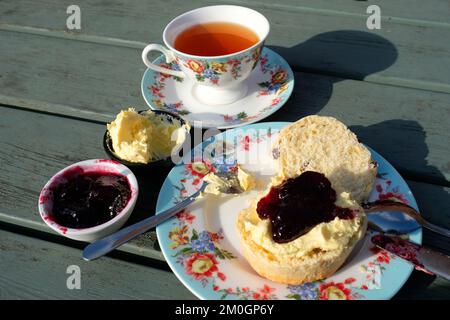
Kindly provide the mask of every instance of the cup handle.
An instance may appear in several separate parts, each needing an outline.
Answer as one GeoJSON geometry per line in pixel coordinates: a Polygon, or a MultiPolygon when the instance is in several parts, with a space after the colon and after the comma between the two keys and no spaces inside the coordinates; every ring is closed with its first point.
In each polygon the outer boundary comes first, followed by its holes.
{"type": "Polygon", "coordinates": [[[153,63],[148,60],[147,56],[150,51],[158,51],[164,54],[166,59],[166,63],[169,63],[175,60],[174,54],[163,46],[158,44],[148,44],[142,52],[142,59],[145,65],[149,68],[161,73],[167,74],[178,77],[183,78],[186,76],[182,71],[178,71],[163,67],[157,65],[153,63]]]}

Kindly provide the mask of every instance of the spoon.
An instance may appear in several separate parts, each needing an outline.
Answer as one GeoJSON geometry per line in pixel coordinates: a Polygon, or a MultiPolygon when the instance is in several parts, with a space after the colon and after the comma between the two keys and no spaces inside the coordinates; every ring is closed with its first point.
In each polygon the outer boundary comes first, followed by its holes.
{"type": "MultiPolygon", "coordinates": [[[[84,249],[82,255],[84,260],[89,261],[96,259],[108,253],[116,248],[133,239],[172,217],[178,213],[196,200],[202,192],[204,192],[209,184],[208,182],[204,182],[200,189],[190,196],[170,208],[134,224],[120,230],[108,236],[90,244],[84,249]]],[[[216,189],[221,193],[226,194],[237,194],[241,193],[245,190],[240,186],[239,181],[235,172],[228,171],[223,173],[219,172],[215,173],[215,175],[222,179],[225,183],[218,185],[215,184],[216,189]]]]}
{"type": "MultiPolygon", "coordinates": [[[[172,207],[157,214],[120,230],[87,246],[83,252],[83,260],[90,261],[96,259],[104,255],[172,217],[195,201],[202,192],[204,192],[209,183],[205,181],[200,189],[193,194],[172,207]]],[[[411,217],[422,226],[447,237],[450,237],[450,231],[444,228],[435,225],[427,221],[413,208],[400,202],[392,200],[383,200],[363,204],[363,208],[368,215],[378,212],[389,211],[398,212],[402,212],[411,217]]],[[[240,186],[236,173],[227,171],[226,173],[215,173],[219,177],[224,178],[223,180],[227,182],[221,185],[216,185],[220,192],[226,194],[238,194],[244,191],[240,186]]],[[[374,230],[392,234],[404,234],[416,230],[419,226],[412,229],[405,230],[391,229],[386,230],[377,223],[373,221],[369,221],[369,227],[374,230]]]]}
{"type": "MultiPolygon", "coordinates": [[[[436,225],[429,222],[422,217],[419,212],[410,206],[398,201],[392,200],[377,200],[379,201],[369,202],[362,205],[364,209],[366,214],[370,217],[373,213],[386,211],[393,212],[401,212],[412,218],[421,226],[446,237],[450,237],[450,230],[436,225]]],[[[386,233],[397,234],[403,234],[408,233],[415,230],[419,228],[419,226],[412,228],[397,226],[394,228],[387,230],[379,225],[381,224],[376,222],[372,219],[369,223],[369,227],[377,231],[382,231],[386,233]],[[399,230],[401,228],[404,230],[399,230]]]]}

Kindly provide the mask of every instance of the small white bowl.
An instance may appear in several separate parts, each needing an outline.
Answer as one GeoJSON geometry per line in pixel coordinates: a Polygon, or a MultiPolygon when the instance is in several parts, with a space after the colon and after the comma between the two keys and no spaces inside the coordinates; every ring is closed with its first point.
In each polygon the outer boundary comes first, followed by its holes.
{"type": "Polygon", "coordinates": [[[47,183],[42,190],[40,194],[38,206],[40,215],[46,224],[52,229],[58,233],[66,237],[77,240],[90,242],[104,237],[118,230],[126,222],[133,210],[137,200],[138,194],[138,184],[135,176],[130,169],[116,161],[112,160],[95,159],[75,163],[63,169],[53,176],[47,183]],[[126,177],[129,183],[131,190],[131,196],[126,206],[112,219],[106,222],[96,226],[82,229],[70,228],[61,225],[56,222],[52,216],[53,200],[53,191],[55,187],[61,183],[66,181],[65,174],[68,170],[72,170],[77,166],[85,172],[102,171],[120,174],[126,177]]]}

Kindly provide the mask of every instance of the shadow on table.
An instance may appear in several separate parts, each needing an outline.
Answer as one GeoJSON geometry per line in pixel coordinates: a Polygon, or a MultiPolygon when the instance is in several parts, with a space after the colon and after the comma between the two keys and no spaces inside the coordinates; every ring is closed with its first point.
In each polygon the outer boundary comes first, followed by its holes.
{"type": "Polygon", "coordinates": [[[413,270],[411,275],[405,284],[400,290],[393,298],[402,300],[405,299],[445,299],[445,296],[438,292],[432,292],[435,290],[425,290],[436,280],[436,276],[429,275],[421,271],[413,270]]]}
{"type": "MultiPolygon", "coordinates": [[[[401,152],[403,153],[402,157],[407,158],[410,163],[412,168],[420,168],[424,170],[437,181],[446,181],[445,177],[436,167],[429,165],[426,159],[429,152],[426,142],[426,133],[423,127],[418,122],[414,121],[397,119],[385,121],[369,126],[351,126],[350,129],[358,135],[362,142],[368,145],[381,154],[386,155],[387,160],[396,167],[396,162],[389,160],[389,155],[401,152]],[[410,149],[404,148],[411,145],[410,149]]],[[[431,188],[419,188],[421,187],[414,183],[409,185],[417,201],[421,213],[425,218],[431,222],[450,229],[450,195],[445,186],[435,185],[431,188]]],[[[395,297],[399,299],[418,298],[417,292],[423,291],[427,288],[435,281],[436,277],[428,275],[422,272],[414,271],[409,279],[404,286],[395,297]]],[[[423,232],[423,243],[447,254],[450,254],[449,239],[424,229],[423,232]]],[[[439,293],[430,294],[428,290],[423,298],[428,299],[443,298],[439,293]]],[[[414,172],[401,172],[405,175],[419,179],[414,172]]]]}
{"type": "MultiPolygon", "coordinates": [[[[296,82],[293,95],[290,100],[296,102],[287,104],[266,121],[295,121],[302,117],[312,114],[317,114],[329,102],[335,84],[348,78],[361,80],[370,75],[389,68],[397,60],[398,52],[394,44],[385,38],[370,32],[351,30],[339,30],[319,34],[290,48],[275,46],[270,47],[287,59],[293,67],[305,71],[296,82]],[[313,74],[327,74],[322,76],[317,76],[313,74]]],[[[398,158],[408,159],[411,168],[427,169],[427,182],[437,184],[434,188],[424,188],[415,183],[412,187],[424,216],[432,222],[450,228],[450,217],[442,217],[446,212],[450,212],[450,196],[444,187],[437,185],[450,186],[444,175],[435,167],[428,165],[426,158],[429,152],[426,142],[426,133],[421,125],[415,121],[398,120],[386,121],[366,127],[356,126],[351,128],[365,143],[384,155],[398,154],[398,158]],[[432,216],[432,213],[440,213],[440,216],[432,216]]],[[[423,181],[423,177],[417,172],[404,170],[401,173],[416,181],[423,181]]],[[[398,165],[393,161],[394,166],[398,165]]]]}
{"type": "MultiPolygon", "coordinates": [[[[410,183],[410,187],[417,201],[421,213],[428,221],[446,228],[450,228],[450,194],[447,187],[448,183],[443,173],[437,168],[428,164],[427,158],[429,151],[426,141],[426,133],[423,127],[416,121],[396,119],[386,121],[368,126],[351,126],[350,129],[357,134],[360,140],[387,158],[387,159],[393,166],[398,168],[402,175],[416,181],[422,181],[426,178],[433,184],[428,186],[417,183],[410,183]],[[410,164],[410,168],[417,168],[423,171],[427,172],[426,177],[419,173],[412,171],[408,171],[402,170],[401,166],[389,158],[391,156],[397,154],[397,158],[407,159],[410,164]]],[[[450,241],[446,238],[424,229],[424,243],[429,244],[450,255],[450,241]]]]}
{"type": "Polygon", "coordinates": [[[295,105],[291,103],[274,114],[269,121],[293,121],[310,114],[316,114],[327,104],[332,94],[334,84],[347,78],[361,80],[370,75],[388,68],[397,60],[398,54],[395,45],[385,38],[373,33],[353,30],[340,30],[322,33],[292,47],[268,46],[288,60],[294,70],[299,69],[304,72],[329,75],[320,77],[302,74],[303,78],[297,79],[291,101],[296,101],[295,105]],[[296,118],[291,118],[294,111],[296,118]]]}
{"type": "Polygon", "coordinates": [[[426,133],[423,127],[416,121],[408,120],[394,119],[367,126],[351,126],[350,129],[355,132],[360,140],[387,158],[393,166],[398,168],[404,176],[416,181],[424,181],[433,183],[432,188],[420,188],[420,185],[414,183],[410,186],[415,196],[424,217],[431,222],[450,229],[450,195],[447,191],[444,185],[449,182],[441,171],[437,168],[428,164],[427,158],[429,151],[426,141],[426,133]],[[401,166],[394,161],[388,158],[393,155],[398,155],[394,158],[401,158],[409,162],[409,167],[414,170],[402,170],[401,166]],[[419,169],[426,174],[425,178],[423,173],[414,172],[419,169]]]}
{"type": "Polygon", "coordinates": [[[134,210],[132,214],[127,222],[127,225],[135,223],[141,220],[149,217],[154,215],[156,207],[156,201],[162,185],[169,171],[169,169],[160,172],[148,171],[142,171],[134,172],[138,181],[139,187],[139,194],[137,202],[134,210]]]}

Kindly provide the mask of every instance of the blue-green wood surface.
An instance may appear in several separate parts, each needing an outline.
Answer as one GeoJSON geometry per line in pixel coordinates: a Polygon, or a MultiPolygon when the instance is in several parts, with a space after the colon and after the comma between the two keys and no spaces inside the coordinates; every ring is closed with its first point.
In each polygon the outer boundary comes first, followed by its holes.
{"type": "MultiPolygon", "coordinates": [[[[66,7],[74,2],[66,0],[1,0],[0,8],[0,259],[8,263],[0,263],[0,298],[193,298],[167,268],[159,269],[164,263],[153,230],[121,248],[118,257],[101,259],[98,263],[82,264],[89,274],[89,285],[78,293],[70,292],[64,286],[64,273],[53,279],[53,272],[80,261],[80,246],[52,234],[39,218],[37,211],[37,198],[40,190],[50,176],[68,164],[84,159],[105,157],[100,142],[106,123],[121,109],[130,105],[144,107],[139,84],[145,68],[140,59],[141,50],[149,42],[161,43],[162,28],[176,15],[197,7],[220,3],[207,0],[179,1],[77,0],[82,12],[81,31],[66,31],[66,7]],[[125,289],[119,293],[110,283],[121,268],[126,271],[120,284],[125,289]],[[121,261],[124,254],[135,263],[121,261]],[[26,270],[34,270],[33,281],[26,270]]],[[[446,0],[398,0],[394,1],[306,0],[235,0],[221,2],[247,6],[262,12],[270,21],[272,30],[266,44],[285,57],[295,71],[296,87],[289,103],[266,121],[294,121],[306,115],[319,114],[335,116],[350,126],[363,141],[378,151],[398,169],[408,182],[417,199],[423,215],[435,223],[450,227],[450,2],[446,0]],[[366,8],[370,3],[381,6],[382,30],[366,29],[366,8]]],[[[415,272],[397,297],[402,298],[450,298],[450,283],[415,272]]],[[[140,177],[141,190],[146,190],[129,222],[135,221],[152,214],[161,181],[140,177]]],[[[449,241],[426,231],[423,242],[450,253],[449,241]]]]}

